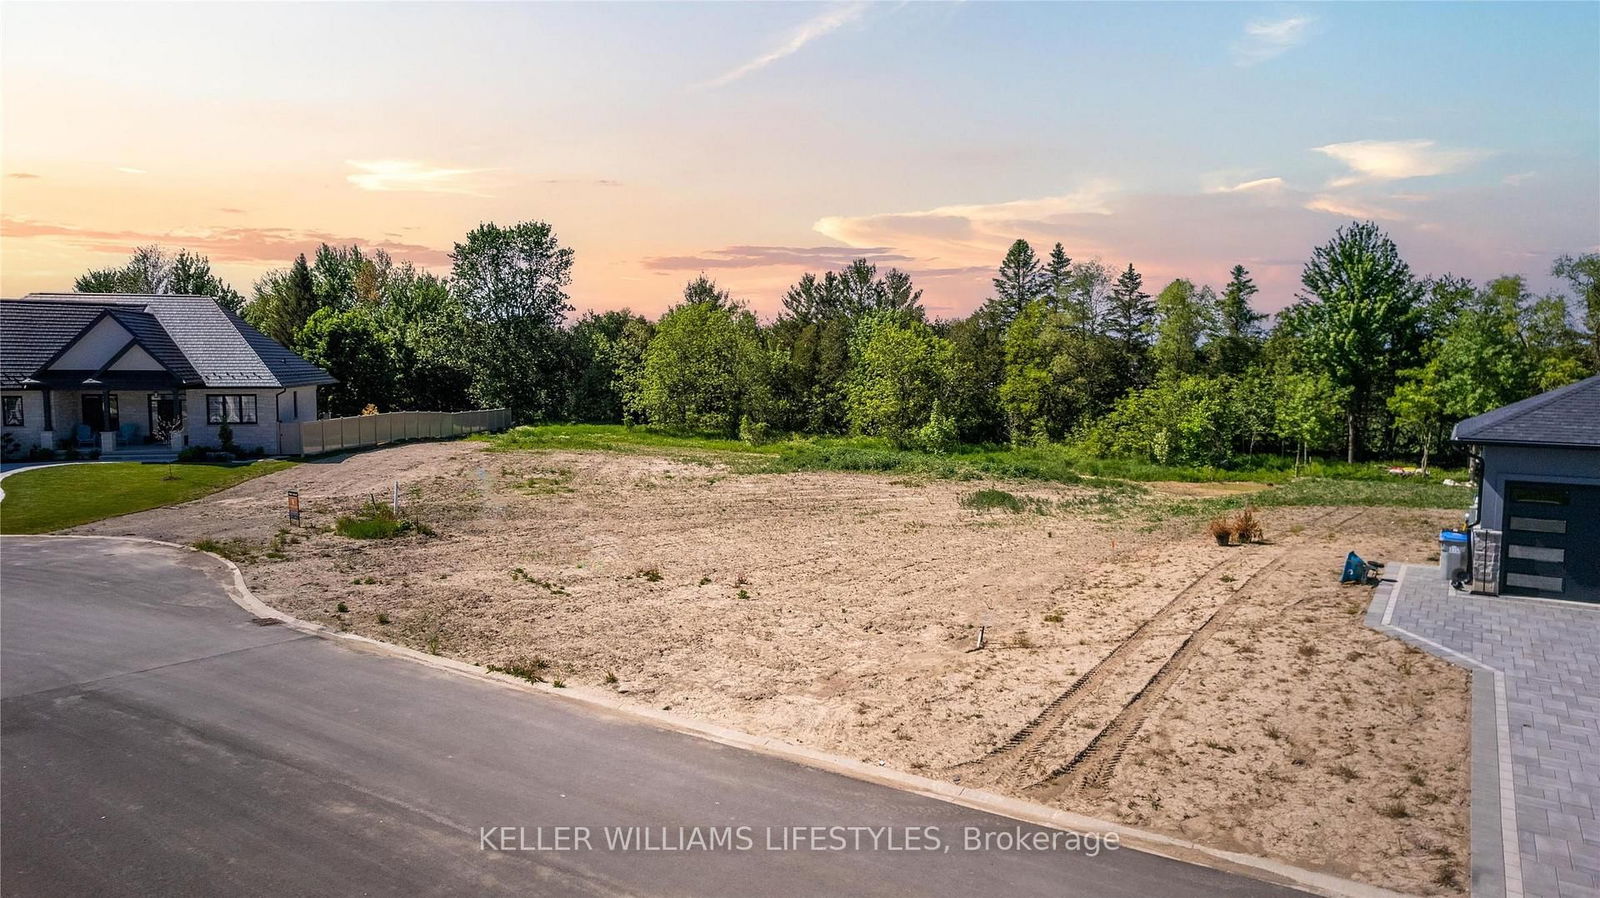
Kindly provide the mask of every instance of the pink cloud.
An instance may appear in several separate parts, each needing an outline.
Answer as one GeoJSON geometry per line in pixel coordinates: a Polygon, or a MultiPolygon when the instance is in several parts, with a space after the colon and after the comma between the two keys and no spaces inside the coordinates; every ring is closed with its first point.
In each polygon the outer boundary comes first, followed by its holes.
{"type": "Polygon", "coordinates": [[[183,231],[148,231],[92,229],[7,215],[0,217],[0,237],[11,239],[40,239],[53,240],[93,252],[114,253],[153,243],[184,248],[204,254],[214,262],[287,263],[298,253],[314,251],[318,244],[351,245],[388,251],[397,257],[425,265],[448,265],[449,252],[424,245],[388,240],[375,241],[322,231],[272,227],[261,228],[220,227],[183,231]]]}
{"type": "Polygon", "coordinates": [[[660,272],[685,271],[712,269],[741,269],[789,266],[811,269],[843,268],[857,259],[865,258],[875,264],[893,264],[912,260],[910,256],[893,253],[886,247],[804,247],[737,245],[708,251],[692,256],[659,256],[646,258],[642,264],[647,269],[660,272]]]}

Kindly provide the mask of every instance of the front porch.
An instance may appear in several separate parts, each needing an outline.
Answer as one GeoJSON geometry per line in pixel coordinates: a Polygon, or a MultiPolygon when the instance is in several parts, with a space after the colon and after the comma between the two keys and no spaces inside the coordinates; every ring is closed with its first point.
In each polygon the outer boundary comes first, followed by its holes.
{"type": "Polygon", "coordinates": [[[175,389],[125,389],[80,390],[43,388],[40,394],[41,425],[37,444],[42,447],[83,452],[98,451],[102,456],[175,454],[188,444],[184,391],[175,389]]]}

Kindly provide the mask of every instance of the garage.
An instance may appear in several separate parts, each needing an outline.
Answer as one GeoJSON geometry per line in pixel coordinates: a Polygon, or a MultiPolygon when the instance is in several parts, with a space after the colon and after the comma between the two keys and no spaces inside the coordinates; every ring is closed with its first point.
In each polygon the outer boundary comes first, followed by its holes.
{"type": "Polygon", "coordinates": [[[1473,590],[1486,593],[1600,603],[1600,377],[1593,377],[1460,422],[1452,435],[1456,441],[1468,444],[1477,469],[1478,495],[1468,519],[1473,528],[1474,544],[1498,550],[1497,557],[1484,558],[1484,550],[1474,551],[1473,590]]]}
{"type": "Polygon", "coordinates": [[[1507,485],[1506,519],[1503,540],[1504,590],[1541,597],[1600,601],[1600,487],[1512,480],[1507,485]]]}

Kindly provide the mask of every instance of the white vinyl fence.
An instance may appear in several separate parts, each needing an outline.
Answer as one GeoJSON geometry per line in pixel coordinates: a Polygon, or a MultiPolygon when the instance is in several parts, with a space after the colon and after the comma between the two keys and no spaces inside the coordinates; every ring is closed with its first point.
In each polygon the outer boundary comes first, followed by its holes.
{"type": "Polygon", "coordinates": [[[509,428],[511,421],[510,411],[504,408],[459,412],[396,412],[284,424],[280,435],[282,452],[286,454],[314,455],[326,452],[374,446],[407,440],[455,437],[471,433],[497,431],[509,428]]]}

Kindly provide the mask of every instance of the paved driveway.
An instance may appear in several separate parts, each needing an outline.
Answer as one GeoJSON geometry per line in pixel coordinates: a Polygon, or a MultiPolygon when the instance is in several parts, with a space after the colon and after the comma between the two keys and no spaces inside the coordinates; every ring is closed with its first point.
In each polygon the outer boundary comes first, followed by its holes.
{"type": "Polygon", "coordinates": [[[109,541],[9,537],[0,541],[4,665],[0,672],[0,787],[5,797],[0,890],[9,895],[825,895],[1274,896],[1299,894],[1264,883],[1125,849],[1111,852],[964,850],[963,827],[1011,833],[1013,823],[957,806],[724,746],[274,627],[257,627],[221,593],[214,564],[196,554],[109,541]],[[891,826],[904,848],[914,827],[937,827],[949,851],[766,849],[794,843],[795,826],[891,826]],[[688,846],[748,826],[752,850],[606,850],[603,827],[649,827],[655,847],[688,846]],[[558,826],[590,826],[592,850],[493,850],[483,847],[483,827],[506,827],[491,844],[557,848],[558,826]]]}
{"type": "Polygon", "coordinates": [[[1397,582],[1380,587],[1367,621],[1448,660],[1474,670],[1472,811],[1474,894],[1600,898],[1600,680],[1600,607],[1578,603],[1474,596],[1451,591],[1433,567],[1409,565],[1397,582]]]}

